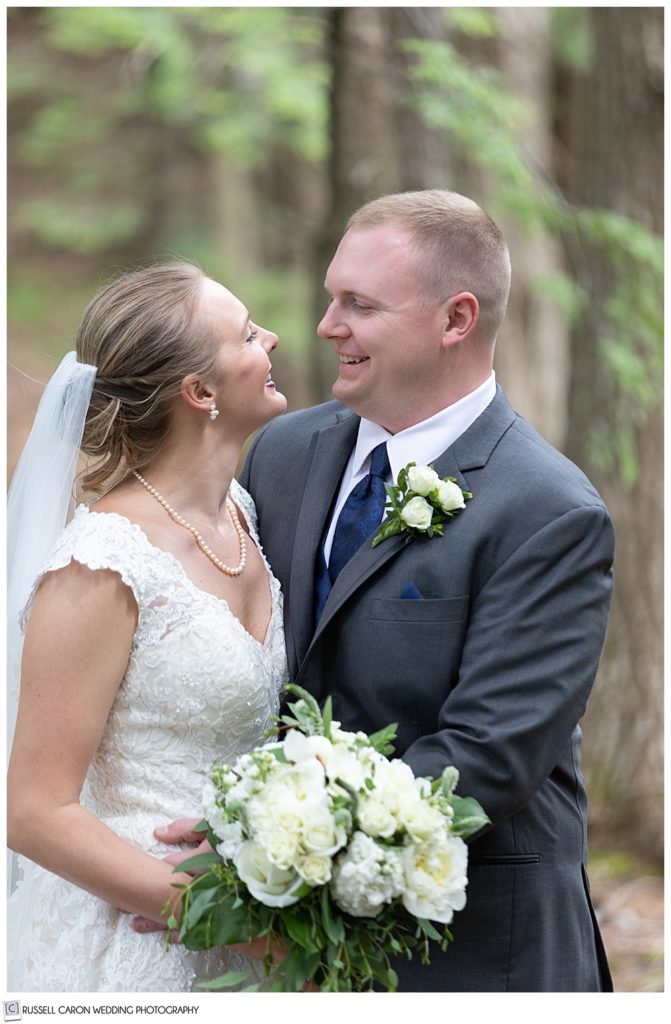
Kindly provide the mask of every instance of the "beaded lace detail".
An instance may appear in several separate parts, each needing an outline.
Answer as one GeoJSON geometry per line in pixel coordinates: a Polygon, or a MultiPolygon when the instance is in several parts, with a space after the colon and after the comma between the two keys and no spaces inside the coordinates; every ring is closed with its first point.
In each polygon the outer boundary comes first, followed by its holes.
{"type": "MultiPolygon", "coordinates": [[[[62,568],[74,560],[90,568],[116,571],[132,592],[138,607],[138,622],[127,670],[108,719],[102,741],[90,766],[81,797],[82,803],[129,843],[161,857],[168,849],[153,838],[153,829],[176,818],[200,815],[203,783],[213,761],[229,761],[261,741],[279,707],[279,693],[287,677],[280,586],[268,569],[272,596],[271,618],[263,644],[250,635],[222,600],[195,587],[174,555],[154,547],[138,525],[115,513],[98,513],[80,505],[33,589],[33,595],[45,573],[62,568]]],[[[8,905],[10,940],[9,990],[21,991],[188,991],[224,970],[245,968],[251,963],[232,951],[192,953],[177,945],[165,952],[160,934],[139,935],[131,930],[129,917],[22,857],[23,879],[8,905]]],[[[253,540],[258,544],[255,510],[250,496],[234,481],[232,496],[246,517],[253,540]]],[[[22,616],[27,621],[31,601],[22,616]]]]}

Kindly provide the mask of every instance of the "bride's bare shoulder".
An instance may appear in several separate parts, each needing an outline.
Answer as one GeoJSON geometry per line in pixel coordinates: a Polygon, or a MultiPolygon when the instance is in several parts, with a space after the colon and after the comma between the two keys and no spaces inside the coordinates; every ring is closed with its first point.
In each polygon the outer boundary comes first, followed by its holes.
{"type": "Polygon", "coordinates": [[[146,500],[149,496],[131,482],[124,481],[102,496],[88,505],[90,511],[104,513],[114,513],[125,517],[145,530],[153,530],[157,525],[161,525],[162,517],[156,513],[163,512],[152,500],[146,500]]]}

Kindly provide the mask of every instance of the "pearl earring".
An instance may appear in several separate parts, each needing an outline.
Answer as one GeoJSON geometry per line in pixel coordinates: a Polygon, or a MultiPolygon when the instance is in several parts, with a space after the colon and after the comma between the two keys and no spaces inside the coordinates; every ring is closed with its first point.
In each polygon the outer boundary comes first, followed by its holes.
{"type": "Polygon", "coordinates": [[[215,400],[213,399],[210,405],[210,410],[209,415],[211,420],[214,421],[219,415],[219,411],[216,406],[215,400]]]}

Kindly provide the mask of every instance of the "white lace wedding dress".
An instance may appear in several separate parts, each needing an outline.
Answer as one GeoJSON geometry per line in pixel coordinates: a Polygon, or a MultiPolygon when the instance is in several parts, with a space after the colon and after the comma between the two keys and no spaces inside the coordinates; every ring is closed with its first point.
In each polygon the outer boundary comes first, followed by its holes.
{"type": "MultiPolygon", "coordinates": [[[[128,842],[159,857],[169,850],[153,838],[153,829],[180,817],[202,815],[201,792],[213,761],[228,762],[260,742],[278,709],[280,690],[287,677],[280,588],[268,569],[272,595],[272,616],[263,645],[250,635],[222,600],[195,587],[174,556],[153,546],[140,528],[121,515],[91,511],[79,506],[43,572],[65,567],[72,559],[93,569],[117,571],[133,593],[140,613],[127,671],[107,721],[103,738],[88,772],[81,803],[128,842]]],[[[131,929],[131,917],[26,859],[20,857],[23,878],[8,904],[8,979],[10,992],[184,992],[196,989],[199,981],[257,964],[230,950],[191,952],[176,944],[167,949],[160,933],[138,934],[131,929]]],[[[257,545],[255,508],[248,494],[234,480],[231,494],[244,514],[257,545]]]]}

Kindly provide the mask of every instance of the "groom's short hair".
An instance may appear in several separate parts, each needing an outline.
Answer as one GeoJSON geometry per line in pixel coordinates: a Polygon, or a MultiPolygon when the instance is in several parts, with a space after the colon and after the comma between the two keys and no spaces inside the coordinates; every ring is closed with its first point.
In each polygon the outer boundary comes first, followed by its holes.
{"type": "Polygon", "coordinates": [[[414,240],[423,298],[429,301],[441,301],[461,291],[469,291],[477,297],[480,308],[478,334],[485,340],[494,342],[505,314],[510,287],[511,269],[509,252],[501,231],[491,218],[471,199],[449,190],[424,190],[386,195],[365,204],[350,217],[346,230],[393,224],[406,229],[414,240]]]}

